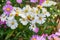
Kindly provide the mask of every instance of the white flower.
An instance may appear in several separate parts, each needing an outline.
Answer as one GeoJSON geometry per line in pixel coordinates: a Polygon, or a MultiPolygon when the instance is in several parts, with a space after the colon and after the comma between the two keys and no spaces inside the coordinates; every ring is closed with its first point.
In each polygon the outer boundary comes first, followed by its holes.
{"type": "Polygon", "coordinates": [[[56,5],[56,2],[50,1],[45,1],[42,5],[42,6],[49,7],[53,5],[56,5]]]}
{"type": "Polygon", "coordinates": [[[48,17],[50,16],[50,13],[48,12],[44,12],[43,14],[48,17]]]}
{"type": "Polygon", "coordinates": [[[23,8],[23,12],[26,13],[30,12],[32,8],[28,5],[27,5],[23,8]]]}
{"type": "Polygon", "coordinates": [[[18,26],[18,24],[16,20],[14,18],[13,20],[9,20],[6,22],[7,26],[11,28],[12,29],[16,29],[18,26]]]}
{"type": "Polygon", "coordinates": [[[46,8],[42,8],[42,14],[43,14],[48,17],[50,16],[50,13],[46,11],[48,10],[44,9],[46,8]]]}
{"type": "Polygon", "coordinates": [[[22,9],[18,7],[14,7],[11,13],[12,14],[16,16],[19,16],[19,14],[22,14],[22,9]]]}
{"type": "Polygon", "coordinates": [[[40,10],[36,7],[31,8],[34,10],[32,10],[33,14],[39,14],[40,12],[40,10]]]}
{"type": "Polygon", "coordinates": [[[37,22],[38,16],[36,15],[32,21],[30,21],[31,24],[35,24],[37,22]]]}
{"type": "Polygon", "coordinates": [[[40,30],[39,29],[38,26],[37,28],[35,24],[31,24],[29,28],[31,30],[36,33],[40,30]]]}
{"type": "Polygon", "coordinates": [[[37,23],[42,24],[44,23],[46,19],[44,15],[43,14],[39,14],[37,19],[37,23]]]}
{"type": "Polygon", "coordinates": [[[3,22],[8,20],[6,18],[8,17],[3,13],[0,17],[1,21],[3,21],[3,22]]]}
{"type": "Polygon", "coordinates": [[[24,25],[27,25],[28,22],[29,21],[23,18],[18,20],[24,25]]]}
{"type": "Polygon", "coordinates": [[[32,20],[33,20],[35,15],[32,13],[28,13],[26,14],[27,20],[31,21],[32,20]]]}
{"type": "Polygon", "coordinates": [[[36,25],[35,24],[31,24],[29,28],[29,29],[33,31],[36,27],[36,25]]]}
{"type": "Polygon", "coordinates": [[[15,10],[11,10],[13,11],[9,14],[15,16],[16,12],[15,10]]]}
{"type": "Polygon", "coordinates": [[[11,20],[14,19],[14,15],[12,14],[10,14],[7,18],[7,20],[11,20]]]}

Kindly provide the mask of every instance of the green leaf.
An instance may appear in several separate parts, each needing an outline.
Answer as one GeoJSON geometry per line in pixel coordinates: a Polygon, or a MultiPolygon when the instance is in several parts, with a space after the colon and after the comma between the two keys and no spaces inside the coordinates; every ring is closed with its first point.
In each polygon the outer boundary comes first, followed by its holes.
{"type": "Polygon", "coordinates": [[[18,26],[19,29],[23,29],[23,25],[20,23],[18,26]]]}
{"type": "Polygon", "coordinates": [[[15,18],[17,21],[18,22],[20,18],[20,16],[15,16],[15,18]]]}
{"type": "Polygon", "coordinates": [[[52,33],[52,29],[50,27],[49,29],[44,31],[44,33],[51,34],[52,33]]]}
{"type": "Polygon", "coordinates": [[[6,40],[11,37],[14,32],[14,30],[10,30],[5,39],[6,40]]]}
{"type": "Polygon", "coordinates": [[[15,37],[15,38],[19,36],[21,32],[18,32],[15,37]]]}

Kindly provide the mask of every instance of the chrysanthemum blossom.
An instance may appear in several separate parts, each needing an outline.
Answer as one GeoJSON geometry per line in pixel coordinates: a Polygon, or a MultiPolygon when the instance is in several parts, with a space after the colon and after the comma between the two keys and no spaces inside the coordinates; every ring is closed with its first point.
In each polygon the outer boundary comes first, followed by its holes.
{"type": "Polygon", "coordinates": [[[38,0],[30,0],[30,2],[34,3],[38,2],[38,0]]]}
{"type": "Polygon", "coordinates": [[[39,31],[39,28],[37,27],[32,30],[36,33],[39,31]]]}
{"type": "Polygon", "coordinates": [[[16,0],[16,2],[20,4],[21,2],[22,4],[22,0],[16,0]]]}
{"type": "Polygon", "coordinates": [[[13,8],[11,5],[5,5],[4,7],[3,5],[3,10],[5,14],[9,15],[11,12],[13,8]]]}
{"type": "Polygon", "coordinates": [[[11,4],[11,2],[9,0],[5,3],[7,4],[11,4]]]}
{"type": "Polygon", "coordinates": [[[46,1],[47,0],[40,0],[39,4],[42,5],[42,3],[46,1]]]}

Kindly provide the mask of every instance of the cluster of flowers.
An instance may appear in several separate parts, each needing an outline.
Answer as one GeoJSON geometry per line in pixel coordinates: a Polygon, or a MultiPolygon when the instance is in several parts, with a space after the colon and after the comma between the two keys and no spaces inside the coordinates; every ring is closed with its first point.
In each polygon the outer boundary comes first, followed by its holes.
{"type": "Polygon", "coordinates": [[[60,40],[60,31],[56,32],[55,34],[47,35],[49,34],[44,34],[41,36],[37,35],[33,35],[30,40],[47,40],[45,39],[50,40],[60,40]]]}
{"type": "MultiPolygon", "coordinates": [[[[19,8],[19,7],[12,7],[11,2],[9,1],[6,2],[6,5],[3,8],[4,13],[0,16],[0,23],[1,25],[4,24],[11,28],[11,29],[16,29],[18,26],[19,23],[22,23],[22,25],[27,25],[28,23],[30,23],[29,29],[36,33],[39,31],[39,28],[38,27],[36,27],[36,25],[35,25],[37,22],[38,24],[42,24],[45,23],[46,20],[46,17],[49,17],[50,16],[50,13],[48,12],[47,9],[43,7],[49,7],[53,5],[56,5],[56,2],[53,2],[53,1],[45,1],[41,5],[38,5],[36,7],[30,7],[30,5],[27,5],[24,7],[23,8],[19,8]],[[20,18],[19,18],[19,23],[17,22],[17,20],[15,19],[15,16],[19,16],[20,18]]],[[[51,40],[51,38],[58,39],[59,40],[58,36],[60,36],[60,33],[58,32],[49,36],[47,34],[44,34],[42,36],[39,36],[39,35],[34,35],[31,37],[31,40],[46,40],[47,37],[49,40],[51,40]],[[58,35],[59,34],[59,35],[58,35]]],[[[35,2],[31,0],[31,2],[35,2]]],[[[17,0],[18,3],[20,2],[17,0]]],[[[22,2],[22,1],[21,1],[22,2]]]]}
{"type": "MultiPolygon", "coordinates": [[[[48,7],[52,5],[56,5],[56,2],[51,1],[47,0],[30,0],[30,2],[34,3],[39,2],[39,5],[46,6],[47,7],[48,5],[48,7]]],[[[16,0],[17,3],[21,4],[22,2],[22,0],[16,0]]]]}
{"type": "MultiPolygon", "coordinates": [[[[42,5],[46,6],[49,6],[57,4],[56,3],[52,1],[46,0],[39,0],[39,3],[41,6],[43,2],[44,4],[42,5]]],[[[38,0],[30,0],[30,2],[34,3],[38,2],[38,0]]],[[[19,2],[19,4],[22,3],[22,0],[16,0],[18,4],[19,2]]]]}
{"type": "Polygon", "coordinates": [[[7,26],[11,28],[12,29],[16,29],[18,27],[18,23],[15,18],[15,16],[20,16],[22,18],[19,19],[19,23],[20,22],[24,25],[28,25],[26,24],[30,23],[30,25],[29,29],[35,32],[36,33],[37,33],[39,29],[40,28],[36,27],[35,23],[41,24],[45,23],[46,19],[46,17],[49,17],[50,15],[50,13],[46,10],[48,9],[44,8],[44,6],[47,7],[54,5],[56,5],[56,2],[50,1],[46,1],[43,3],[41,4],[43,5],[38,5],[35,7],[30,7],[30,5],[27,5],[21,9],[22,8],[16,7],[12,7],[11,2],[9,1],[7,1],[5,6],[3,8],[4,13],[0,16],[1,21],[4,22],[5,21],[7,26]],[[47,4],[47,2],[48,2],[48,3],[47,4]],[[41,10],[43,11],[40,11],[41,10]]]}

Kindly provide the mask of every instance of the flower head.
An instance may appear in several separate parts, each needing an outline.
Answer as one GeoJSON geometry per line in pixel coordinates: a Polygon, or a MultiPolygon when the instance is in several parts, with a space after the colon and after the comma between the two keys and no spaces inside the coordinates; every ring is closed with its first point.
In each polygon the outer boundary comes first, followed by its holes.
{"type": "Polygon", "coordinates": [[[33,35],[30,40],[37,40],[38,35],[33,35]]]}
{"type": "Polygon", "coordinates": [[[18,25],[17,21],[14,19],[10,20],[9,20],[6,22],[7,26],[11,28],[12,29],[16,29],[18,25]]]}
{"type": "Polygon", "coordinates": [[[55,35],[60,36],[60,32],[56,32],[55,35]]]}
{"type": "Polygon", "coordinates": [[[3,5],[3,10],[5,14],[9,15],[11,12],[11,10],[14,8],[10,5],[5,5],[4,7],[3,5]]]}
{"type": "Polygon", "coordinates": [[[53,5],[56,5],[56,2],[50,1],[49,0],[45,1],[43,4],[42,2],[42,6],[47,7],[49,7],[53,5]]]}
{"type": "Polygon", "coordinates": [[[4,14],[3,13],[0,17],[1,21],[3,21],[3,22],[8,20],[6,18],[8,17],[4,14]]]}
{"type": "Polygon", "coordinates": [[[32,30],[36,33],[39,31],[39,28],[37,27],[32,30]]]}
{"type": "Polygon", "coordinates": [[[9,0],[5,3],[7,4],[11,4],[11,2],[9,0]]]}
{"type": "Polygon", "coordinates": [[[47,0],[40,0],[39,4],[42,5],[43,2],[47,0]]]}
{"type": "Polygon", "coordinates": [[[22,0],[16,0],[16,2],[20,4],[21,2],[22,4],[22,0]]]}
{"type": "Polygon", "coordinates": [[[38,2],[38,0],[30,0],[30,2],[34,3],[38,2]]]}
{"type": "Polygon", "coordinates": [[[42,36],[34,35],[31,37],[31,40],[45,40],[47,39],[42,36]]]}
{"type": "Polygon", "coordinates": [[[45,15],[41,14],[39,14],[37,19],[37,23],[41,24],[45,23],[46,17],[45,19],[45,15]]]}

